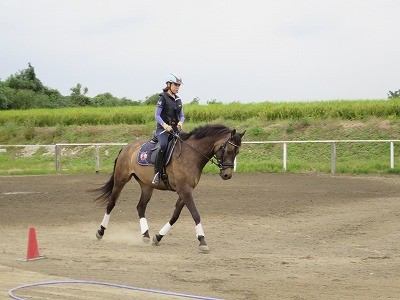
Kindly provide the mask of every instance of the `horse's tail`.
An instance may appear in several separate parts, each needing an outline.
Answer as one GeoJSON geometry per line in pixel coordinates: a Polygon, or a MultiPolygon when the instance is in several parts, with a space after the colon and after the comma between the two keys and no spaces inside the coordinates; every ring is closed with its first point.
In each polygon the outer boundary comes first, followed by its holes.
{"type": "Polygon", "coordinates": [[[93,201],[98,202],[103,205],[107,205],[109,202],[114,186],[114,176],[116,164],[119,156],[122,150],[122,148],[119,152],[119,153],[114,162],[114,166],[113,171],[109,180],[102,186],[98,188],[94,189],[88,190],[90,192],[99,193],[100,195],[93,201]]]}

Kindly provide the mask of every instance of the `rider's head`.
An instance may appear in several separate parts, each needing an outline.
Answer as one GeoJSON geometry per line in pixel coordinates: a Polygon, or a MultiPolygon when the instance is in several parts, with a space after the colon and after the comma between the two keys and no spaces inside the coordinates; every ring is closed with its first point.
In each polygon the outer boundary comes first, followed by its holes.
{"type": "Polygon", "coordinates": [[[183,84],[182,79],[181,77],[171,73],[171,74],[168,75],[166,82],[167,86],[162,90],[165,92],[171,91],[170,92],[174,95],[178,93],[180,85],[183,84]]]}

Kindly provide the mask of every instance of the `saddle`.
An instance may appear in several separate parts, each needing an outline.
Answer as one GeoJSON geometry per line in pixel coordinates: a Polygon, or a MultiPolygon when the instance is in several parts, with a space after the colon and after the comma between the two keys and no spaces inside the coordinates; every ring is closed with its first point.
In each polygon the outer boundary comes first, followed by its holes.
{"type": "MultiPolygon", "coordinates": [[[[158,142],[157,142],[154,138],[149,141],[143,144],[140,148],[138,152],[137,159],[137,163],[142,166],[154,166],[156,156],[160,149],[158,142]]],[[[172,138],[168,143],[168,144],[164,158],[163,166],[167,166],[171,160],[172,154],[173,151],[177,142],[177,138],[172,138]]]]}
{"type": "MultiPolygon", "coordinates": [[[[143,144],[140,148],[138,152],[137,159],[137,163],[142,166],[154,166],[157,153],[160,151],[160,148],[157,140],[153,137],[151,140],[143,144]]],[[[171,159],[173,151],[175,147],[178,140],[175,136],[168,143],[161,170],[160,171],[160,177],[161,179],[169,190],[174,191],[169,183],[168,176],[166,172],[166,167],[169,163],[171,159]]]]}

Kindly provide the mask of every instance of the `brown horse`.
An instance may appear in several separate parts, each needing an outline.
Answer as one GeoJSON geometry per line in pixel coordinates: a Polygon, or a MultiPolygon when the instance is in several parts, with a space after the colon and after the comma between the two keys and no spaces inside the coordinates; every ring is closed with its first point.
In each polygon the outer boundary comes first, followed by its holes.
{"type": "MultiPolygon", "coordinates": [[[[185,205],[189,210],[195,223],[195,231],[200,242],[199,249],[203,251],[209,251],[202,226],[200,222],[200,215],[196,208],[192,195],[192,191],[198,184],[204,167],[210,160],[219,167],[221,179],[226,180],[231,178],[235,158],[238,153],[244,133],[237,133],[235,129],[232,130],[222,125],[208,125],[203,127],[199,127],[188,133],[183,132],[174,135],[178,140],[172,154],[171,160],[166,168],[170,186],[177,193],[178,197],[172,217],[153,238],[153,243],[158,246],[163,236],[167,234],[173,224],[177,221],[182,210],[185,205]]],[[[152,166],[143,166],[138,164],[137,160],[138,152],[143,142],[135,141],[126,145],[120,152],[114,163],[114,170],[108,182],[98,189],[90,190],[101,194],[96,200],[106,205],[106,212],[100,227],[96,234],[98,239],[102,238],[109,222],[110,214],[124,186],[133,176],[141,187],[141,195],[137,208],[143,241],[150,242],[149,228],[145,215],[146,207],[153,193],[153,189],[168,190],[162,181],[157,185],[152,184],[154,170],[152,166]]]]}

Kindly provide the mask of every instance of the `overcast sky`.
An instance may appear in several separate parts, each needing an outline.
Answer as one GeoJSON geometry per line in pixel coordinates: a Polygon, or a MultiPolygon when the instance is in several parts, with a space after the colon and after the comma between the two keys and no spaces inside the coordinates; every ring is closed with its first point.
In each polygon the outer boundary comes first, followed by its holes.
{"type": "Polygon", "coordinates": [[[400,90],[400,0],[204,0],[200,1],[184,0],[114,0],[110,1],[66,0],[14,0],[10,1],[2,0],[0,7],[0,76],[1,80],[28,67],[29,62],[34,66],[37,76],[46,86],[57,89],[64,95],[70,95],[70,88],[80,83],[89,89],[89,96],[109,92],[115,96],[139,100],[158,92],[165,86],[165,79],[170,72],[180,74],[185,82],[179,93],[185,104],[199,97],[201,103],[215,99],[222,102],[303,101],[349,99],[386,99],[388,91],[400,90]]]}

